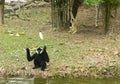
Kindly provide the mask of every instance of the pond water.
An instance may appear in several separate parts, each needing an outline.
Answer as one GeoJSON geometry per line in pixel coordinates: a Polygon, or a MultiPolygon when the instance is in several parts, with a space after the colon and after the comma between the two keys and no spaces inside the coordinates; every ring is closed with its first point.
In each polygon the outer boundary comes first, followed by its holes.
{"type": "Polygon", "coordinates": [[[44,79],[40,79],[28,78],[14,77],[10,78],[6,78],[0,77],[0,84],[120,84],[120,78],[112,78],[98,79],[88,79],[84,78],[86,79],[80,78],[58,78],[52,79],[54,78],[44,79]]]}

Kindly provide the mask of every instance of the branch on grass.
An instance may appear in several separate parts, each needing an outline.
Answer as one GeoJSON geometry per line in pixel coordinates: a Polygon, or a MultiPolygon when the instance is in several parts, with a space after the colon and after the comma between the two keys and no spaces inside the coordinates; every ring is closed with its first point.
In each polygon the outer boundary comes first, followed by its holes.
{"type": "Polygon", "coordinates": [[[13,7],[9,8],[6,8],[4,11],[4,13],[7,13],[14,12],[19,9],[32,3],[34,0],[24,3],[22,3],[13,7]]]}

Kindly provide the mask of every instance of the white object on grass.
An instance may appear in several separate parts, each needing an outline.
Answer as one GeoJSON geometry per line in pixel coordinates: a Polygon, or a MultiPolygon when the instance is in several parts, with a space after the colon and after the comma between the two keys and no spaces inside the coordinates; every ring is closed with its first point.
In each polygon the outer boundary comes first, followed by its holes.
{"type": "Polygon", "coordinates": [[[39,36],[41,40],[43,40],[43,36],[42,32],[39,32],[39,36]]]}
{"type": "Polygon", "coordinates": [[[19,37],[20,35],[17,33],[15,36],[19,37]]]}

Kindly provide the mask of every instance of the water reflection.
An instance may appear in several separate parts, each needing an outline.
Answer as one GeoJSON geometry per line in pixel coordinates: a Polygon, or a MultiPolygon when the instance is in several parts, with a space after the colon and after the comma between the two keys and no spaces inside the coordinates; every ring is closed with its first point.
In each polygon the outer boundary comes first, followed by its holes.
{"type": "Polygon", "coordinates": [[[34,84],[34,78],[28,78],[16,77],[7,78],[3,77],[0,77],[0,84],[34,84]]]}
{"type": "Polygon", "coordinates": [[[6,80],[6,79],[0,76],[0,84],[5,84],[6,80]]]}
{"type": "Polygon", "coordinates": [[[74,79],[66,78],[60,78],[58,79],[37,79],[35,80],[35,84],[120,84],[120,78],[113,78],[99,79],[87,79],[85,78],[86,79],[81,78],[83,79],[79,78],[72,78],[74,79]]]}
{"type": "Polygon", "coordinates": [[[34,78],[8,78],[7,80],[7,84],[34,84],[34,78]]]}
{"type": "Polygon", "coordinates": [[[11,77],[4,78],[6,77],[0,77],[0,84],[120,84],[120,78],[113,78],[99,79],[88,79],[84,78],[86,79],[80,78],[57,78],[53,79],[53,78],[44,79],[38,78],[39,79],[29,78],[15,77],[9,78],[11,77]]]}

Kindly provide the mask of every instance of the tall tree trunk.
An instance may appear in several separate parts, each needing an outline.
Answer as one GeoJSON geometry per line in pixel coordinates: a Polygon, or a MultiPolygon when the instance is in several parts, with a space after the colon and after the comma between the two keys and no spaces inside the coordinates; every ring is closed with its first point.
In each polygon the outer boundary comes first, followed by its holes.
{"type": "Polygon", "coordinates": [[[84,0],[74,0],[73,2],[72,11],[74,18],[76,17],[78,10],[79,6],[83,3],[84,0]]]}
{"type": "Polygon", "coordinates": [[[52,23],[52,27],[55,28],[67,28],[68,24],[67,22],[69,21],[69,15],[70,17],[69,12],[69,6],[70,2],[69,4],[70,0],[51,0],[51,9],[52,23]]]}
{"type": "MultiPolygon", "coordinates": [[[[104,33],[107,34],[111,33],[113,29],[112,25],[113,26],[114,25],[112,19],[113,21],[116,16],[112,17],[112,11],[114,10],[109,2],[106,1],[103,5],[102,3],[102,9],[103,13],[102,11],[104,22],[103,20],[104,28],[104,33]]],[[[116,9],[116,8],[115,7],[115,9],[116,9]]],[[[115,13],[114,14],[115,16],[115,13]]]]}
{"type": "Polygon", "coordinates": [[[110,4],[106,2],[105,5],[105,34],[109,31],[110,21],[110,17],[111,9],[110,4]]]}
{"type": "Polygon", "coordinates": [[[70,22],[72,18],[70,13],[72,12],[73,17],[75,18],[76,17],[79,6],[84,0],[51,0],[51,12],[52,16],[51,14],[52,18],[52,26],[55,28],[69,28],[71,24],[71,22],[70,22]]]}
{"type": "Polygon", "coordinates": [[[4,24],[4,4],[5,0],[1,0],[0,3],[0,25],[4,24]]]}

